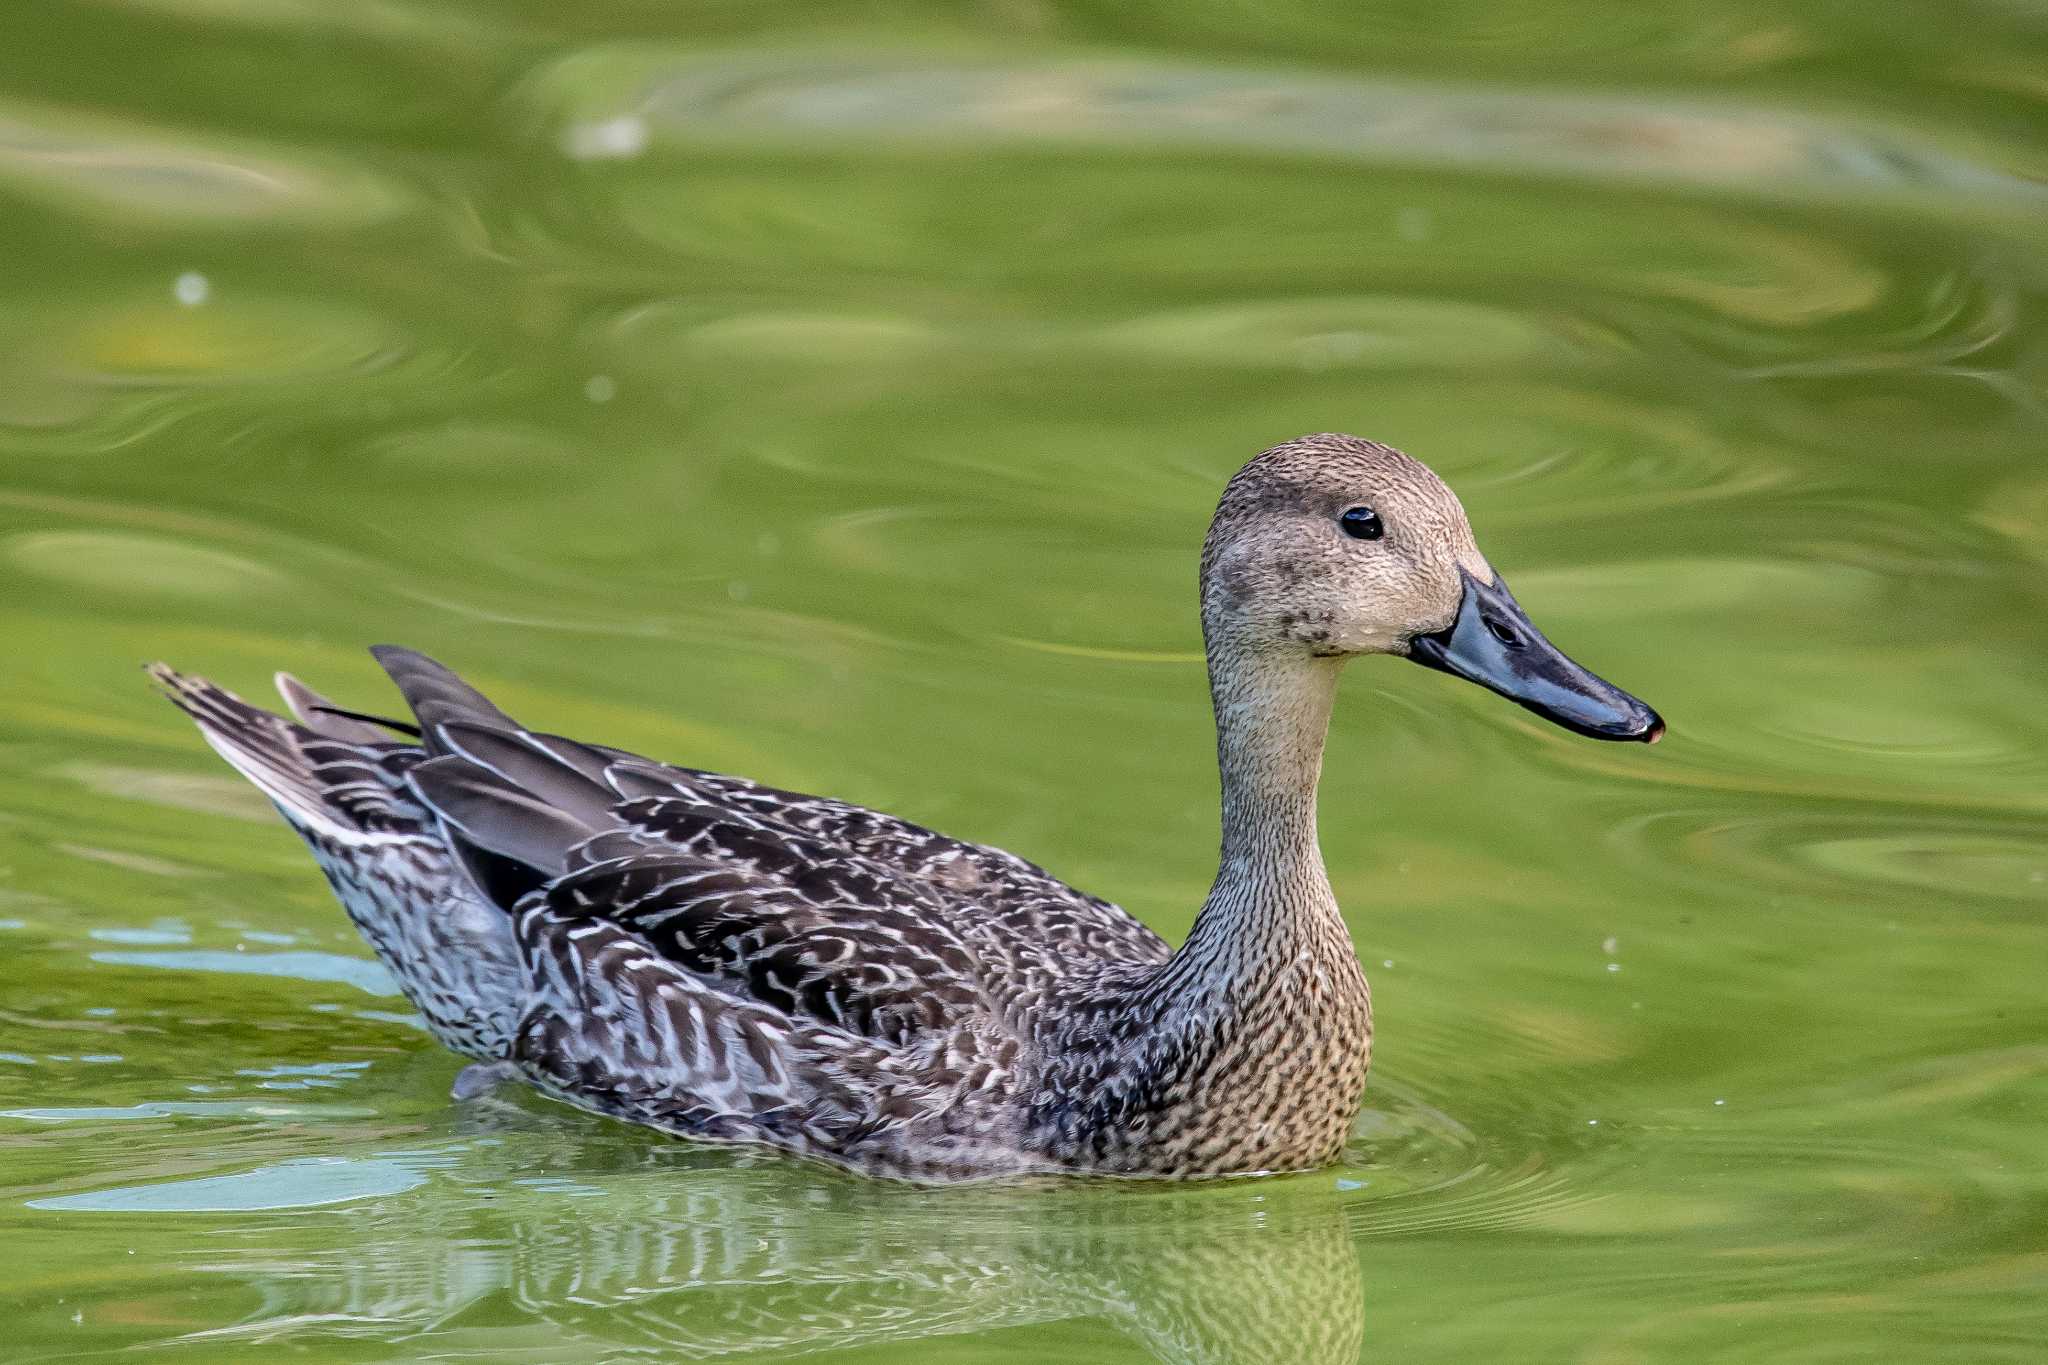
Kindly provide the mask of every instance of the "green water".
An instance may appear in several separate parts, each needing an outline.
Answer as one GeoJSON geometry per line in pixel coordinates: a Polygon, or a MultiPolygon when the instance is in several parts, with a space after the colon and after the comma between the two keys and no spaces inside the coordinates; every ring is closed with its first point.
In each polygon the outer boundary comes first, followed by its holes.
{"type": "Polygon", "coordinates": [[[799,1354],[855,1361],[1808,1361],[2048,1360],[2048,163],[2048,17],[2030,4],[1406,5],[1050,4],[812,6],[141,0],[14,7],[0,19],[0,1167],[0,1357],[586,1360],[799,1354]],[[1428,458],[1462,493],[1489,554],[1554,639],[1670,719],[1659,748],[1590,745],[1445,677],[1382,659],[1346,679],[1324,784],[1323,843],[1378,1005],[1375,1077],[1346,1163],[1324,1174],[1196,1189],[906,1190],[675,1144],[531,1099],[451,1105],[455,1060],[419,1031],[294,840],[141,679],[156,656],[256,695],[282,666],[361,706],[390,702],[362,645],[396,639],[446,657],[535,725],[872,804],[1028,855],[1178,937],[1213,871],[1215,777],[1193,606],[1194,555],[1221,480],[1256,449],[1319,428],[1359,431],[1428,458]]]}

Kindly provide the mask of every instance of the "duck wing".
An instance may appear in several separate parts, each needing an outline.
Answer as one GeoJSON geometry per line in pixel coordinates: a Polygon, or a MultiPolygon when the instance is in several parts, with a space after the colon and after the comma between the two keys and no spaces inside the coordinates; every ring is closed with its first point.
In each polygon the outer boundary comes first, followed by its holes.
{"type": "Polygon", "coordinates": [[[964,932],[990,950],[1034,957],[1034,948],[1055,954],[1147,963],[1163,962],[1172,952],[1169,944],[1117,905],[1071,887],[1037,865],[999,848],[959,840],[888,814],[837,800],[778,789],[742,778],[667,765],[614,749],[593,749],[613,762],[606,779],[621,792],[655,799],[640,827],[657,838],[685,844],[703,836],[706,827],[734,825],[759,831],[770,848],[801,849],[811,868],[830,862],[866,867],[905,884],[921,883],[934,888],[964,932]]]}
{"type": "Polygon", "coordinates": [[[486,896],[517,916],[542,906],[558,921],[605,923],[630,935],[640,948],[736,997],[864,1036],[900,1041],[985,1005],[978,960],[948,919],[935,889],[913,879],[891,878],[844,853],[795,836],[729,821],[677,798],[625,797],[600,783],[602,756],[557,737],[453,723],[441,727],[452,752],[419,764],[407,777],[421,804],[437,816],[450,850],[486,896]]]}
{"type": "Polygon", "coordinates": [[[876,812],[665,765],[518,727],[494,707],[465,704],[466,685],[421,655],[379,650],[415,707],[431,757],[408,770],[409,789],[437,819],[451,851],[486,897],[521,915],[544,906],[552,923],[603,922],[705,985],[797,1020],[897,1046],[1002,1013],[1008,999],[1044,988],[1062,972],[1088,961],[1157,962],[1168,954],[1163,941],[1114,906],[1080,894],[1012,855],[950,839],[876,812]]]}
{"type": "Polygon", "coordinates": [[[1170,944],[1118,906],[1069,886],[1038,865],[998,848],[958,840],[891,815],[835,799],[787,791],[737,777],[661,763],[629,752],[527,731],[445,666],[413,650],[382,644],[371,651],[397,684],[420,724],[421,742],[431,754],[458,752],[451,726],[523,736],[621,799],[667,803],[644,811],[643,828],[654,838],[686,843],[707,826],[735,825],[760,831],[770,852],[778,841],[793,850],[800,844],[811,866],[854,858],[900,881],[922,880],[954,894],[950,913],[958,920],[978,921],[992,939],[1013,938],[1025,952],[1034,940],[1056,954],[1155,964],[1171,956],[1170,944]]]}

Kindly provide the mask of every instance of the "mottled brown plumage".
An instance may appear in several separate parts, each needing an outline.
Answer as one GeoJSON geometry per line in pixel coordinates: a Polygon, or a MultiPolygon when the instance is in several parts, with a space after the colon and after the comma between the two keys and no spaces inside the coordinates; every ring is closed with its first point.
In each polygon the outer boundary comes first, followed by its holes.
{"type": "Polygon", "coordinates": [[[1277,446],[1248,463],[1226,487],[1202,553],[1201,601],[1223,786],[1221,866],[1188,940],[1177,952],[1117,907],[1066,886],[1033,864],[875,812],[526,730],[431,659],[387,646],[376,651],[417,717],[418,744],[383,738],[366,718],[281,679],[295,723],[159,666],[156,676],[222,755],[266,792],[307,841],[352,917],[443,1042],[475,1059],[457,1095],[515,1076],[576,1105],[696,1139],[766,1144],[871,1174],[932,1181],[1053,1172],[1201,1178],[1328,1163],[1345,1144],[1365,1081],[1372,1036],[1369,993],[1324,871],[1316,839],[1316,785],[1339,669],[1354,654],[1404,654],[1471,678],[1590,735],[1653,740],[1663,729],[1653,712],[1565,661],[1533,630],[1477,551],[1458,501],[1426,467],[1383,445],[1328,434],[1277,446]]]}

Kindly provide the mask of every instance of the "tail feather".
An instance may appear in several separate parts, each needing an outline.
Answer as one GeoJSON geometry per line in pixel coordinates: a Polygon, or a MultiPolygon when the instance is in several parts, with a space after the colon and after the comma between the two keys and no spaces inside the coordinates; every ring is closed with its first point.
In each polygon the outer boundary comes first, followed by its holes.
{"type": "Polygon", "coordinates": [[[392,731],[419,737],[419,728],[394,719],[371,715],[341,707],[288,673],[280,671],[275,676],[275,685],[298,723],[305,728],[329,738],[356,744],[379,744],[388,742],[392,731]]]}
{"type": "Polygon", "coordinates": [[[161,662],[149,664],[147,672],[167,697],[196,723],[207,742],[221,757],[290,814],[322,824],[333,818],[290,732],[292,726],[281,717],[252,705],[203,678],[182,675],[161,662]]]}
{"type": "MultiPolygon", "coordinates": [[[[278,685],[298,721],[256,707],[212,683],[153,663],[147,671],[171,701],[196,722],[210,747],[272,799],[289,824],[305,839],[353,921],[439,1039],[457,1051],[488,1062],[505,1058],[524,1008],[526,974],[509,917],[479,898],[471,880],[510,903],[546,878],[532,867],[465,846],[407,783],[412,771],[440,764],[489,775],[464,758],[435,758],[421,745],[392,740],[374,726],[394,723],[344,710],[286,675],[278,685]]],[[[493,831],[517,823],[501,811],[488,809],[493,831]]],[[[459,703],[461,694],[446,690],[438,700],[459,703]]]]}
{"type": "Polygon", "coordinates": [[[293,823],[352,841],[395,835],[416,836],[429,818],[404,787],[404,771],[424,756],[422,750],[378,737],[375,743],[358,742],[336,731],[331,720],[315,730],[253,705],[204,678],[181,674],[162,663],[153,663],[146,670],[169,700],[194,720],[207,742],[221,757],[268,796],[293,823]]]}

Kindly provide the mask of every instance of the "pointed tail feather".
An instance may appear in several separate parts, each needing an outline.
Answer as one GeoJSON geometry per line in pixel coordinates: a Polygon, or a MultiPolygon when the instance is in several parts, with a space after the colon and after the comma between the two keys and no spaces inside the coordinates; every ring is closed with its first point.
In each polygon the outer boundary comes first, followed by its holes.
{"type": "Polygon", "coordinates": [[[221,757],[290,814],[318,824],[331,824],[335,818],[290,732],[292,726],[281,717],[250,704],[205,679],[181,674],[160,662],[150,664],[146,670],[168,699],[194,720],[207,742],[221,757]]]}
{"type": "Polygon", "coordinates": [[[418,727],[395,719],[373,715],[341,707],[288,673],[280,671],[273,676],[277,689],[300,726],[326,737],[354,744],[381,744],[389,742],[391,731],[417,739],[421,735],[418,727]]]}
{"type": "Polygon", "coordinates": [[[421,749],[383,739],[368,744],[305,727],[249,703],[205,679],[181,674],[159,662],[146,670],[168,698],[195,721],[210,747],[272,800],[295,825],[314,828],[353,843],[395,836],[413,838],[424,832],[429,818],[404,787],[404,770],[425,755],[421,749]]]}

